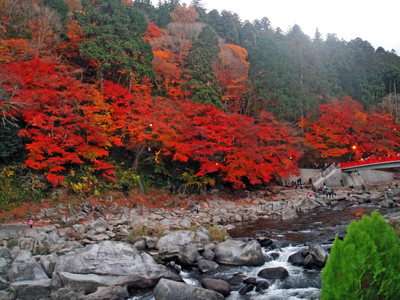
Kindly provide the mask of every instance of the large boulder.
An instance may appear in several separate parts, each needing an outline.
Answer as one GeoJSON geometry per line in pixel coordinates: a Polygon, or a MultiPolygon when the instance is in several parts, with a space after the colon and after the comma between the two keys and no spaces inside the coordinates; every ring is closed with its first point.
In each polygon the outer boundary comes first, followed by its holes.
{"type": "Polygon", "coordinates": [[[56,262],[58,261],[58,257],[56,253],[52,253],[49,255],[45,255],[41,256],[40,261],[41,264],[44,270],[48,276],[51,276],[54,270],[56,262]]]}
{"type": "Polygon", "coordinates": [[[321,204],[314,200],[309,197],[306,197],[297,207],[297,211],[302,212],[306,212],[314,209],[321,206],[321,204]]]}
{"type": "Polygon", "coordinates": [[[41,266],[35,260],[30,252],[26,250],[21,250],[16,257],[12,263],[8,272],[8,277],[11,282],[17,281],[40,280],[45,279],[49,279],[47,275],[41,266]]]}
{"type": "Polygon", "coordinates": [[[304,264],[304,260],[305,258],[303,254],[303,251],[299,251],[289,256],[288,261],[290,263],[293,265],[298,266],[303,266],[304,264]]]}
{"type": "MultiPolygon", "coordinates": [[[[6,247],[0,247],[0,278],[1,278],[6,281],[8,281],[8,272],[11,266],[13,260],[12,258],[11,251],[6,247]]],[[[0,285],[0,289],[2,289],[1,286],[1,282],[0,285]]]]}
{"type": "Polygon", "coordinates": [[[213,261],[210,261],[205,259],[202,259],[198,260],[198,267],[202,273],[204,273],[213,270],[217,269],[219,266],[218,264],[213,261]]]}
{"type": "Polygon", "coordinates": [[[179,264],[185,266],[191,266],[195,265],[200,254],[198,250],[203,249],[205,244],[210,242],[211,240],[209,232],[205,228],[201,227],[194,232],[192,231],[180,231],[172,232],[160,238],[157,244],[157,248],[159,249],[159,258],[165,261],[174,261],[179,264]]]}
{"type": "Polygon", "coordinates": [[[188,300],[186,299],[195,300],[205,300],[203,299],[212,300],[223,300],[226,298],[221,294],[214,291],[179,282],[177,282],[162,278],[158,283],[154,290],[153,289],[153,294],[156,300],[188,300]]]}
{"type": "Polygon", "coordinates": [[[224,280],[218,279],[207,278],[202,281],[202,287],[206,288],[207,289],[215,291],[225,296],[229,296],[230,294],[230,287],[228,283],[224,280]]]}
{"type": "Polygon", "coordinates": [[[160,248],[158,252],[159,258],[166,262],[173,261],[183,266],[188,267],[196,265],[197,260],[200,255],[196,245],[192,244],[178,245],[171,245],[167,245],[160,248]]]}
{"type": "Polygon", "coordinates": [[[41,279],[39,280],[34,280],[18,281],[10,283],[10,289],[16,293],[16,299],[31,299],[33,300],[48,299],[51,289],[51,279],[41,279]]]}
{"type": "Polygon", "coordinates": [[[220,264],[230,265],[251,266],[260,266],[265,263],[265,259],[263,254],[261,248],[260,244],[255,240],[247,242],[239,240],[230,239],[219,244],[215,247],[215,261],[220,264]]]}
{"type": "MultiPolygon", "coordinates": [[[[55,267],[55,272],[65,272],[79,274],[90,274],[112,276],[129,276],[129,285],[135,288],[146,288],[155,286],[160,278],[168,278],[174,280],[181,280],[179,276],[162,265],[157,264],[153,258],[148,253],[141,253],[133,246],[127,243],[112,241],[105,241],[98,244],[89,245],[84,248],[75,250],[59,258],[55,267]]],[[[62,286],[62,280],[59,284],[62,286]]]]}
{"type": "Polygon", "coordinates": [[[259,272],[257,276],[258,276],[265,279],[284,279],[288,277],[289,275],[288,271],[285,268],[281,267],[277,267],[275,268],[269,268],[263,269],[259,272]]]}
{"type": "Polygon", "coordinates": [[[310,246],[309,244],[309,249],[308,251],[311,256],[312,256],[314,264],[319,267],[323,267],[325,264],[328,258],[328,255],[325,249],[320,245],[315,244],[311,244],[310,246]]]}
{"type": "MultiPolygon", "coordinates": [[[[76,274],[65,272],[55,272],[53,278],[52,285],[55,290],[58,290],[62,288],[65,288],[79,294],[86,295],[92,294],[99,290],[106,288],[124,287],[126,292],[127,285],[132,282],[132,276],[109,276],[105,275],[85,274],[76,274]]],[[[108,299],[107,297],[102,299],[108,299]]]]}
{"type": "Polygon", "coordinates": [[[168,246],[173,245],[184,245],[191,244],[195,243],[200,249],[207,243],[211,241],[211,238],[208,230],[200,226],[195,232],[191,231],[179,231],[171,232],[164,236],[160,238],[157,244],[158,249],[168,246]]]}

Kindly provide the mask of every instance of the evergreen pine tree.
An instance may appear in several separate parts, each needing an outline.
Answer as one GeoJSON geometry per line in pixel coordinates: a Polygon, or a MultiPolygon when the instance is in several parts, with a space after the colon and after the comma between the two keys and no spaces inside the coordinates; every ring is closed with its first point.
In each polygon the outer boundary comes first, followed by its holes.
{"type": "Polygon", "coordinates": [[[206,104],[211,104],[218,108],[222,108],[222,98],[220,89],[217,78],[214,72],[213,65],[213,61],[217,60],[220,49],[218,45],[218,38],[214,32],[209,26],[205,26],[195,41],[193,42],[188,54],[185,67],[186,71],[182,74],[187,80],[185,87],[191,94],[190,98],[194,101],[206,104]]]}

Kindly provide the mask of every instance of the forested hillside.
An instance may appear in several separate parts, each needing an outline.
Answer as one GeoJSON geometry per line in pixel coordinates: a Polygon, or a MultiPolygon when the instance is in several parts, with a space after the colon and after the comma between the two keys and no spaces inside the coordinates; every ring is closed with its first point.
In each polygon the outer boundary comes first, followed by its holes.
{"type": "Polygon", "coordinates": [[[250,189],[297,173],[299,163],[336,162],[373,155],[384,155],[400,152],[400,135],[397,86],[400,75],[400,58],[396,53],[380,48],[374,49],[369,42],[357,39],[345,42],[332,33],[325,38],[317,31],[314,37],[308,37],[297,24],[287,32],[271,27],[267,17],[253,22],[243,20],[234,12],[207,11],[198,0],[184,6],[179,0],[162,1],[154,7],[149,0],[0,0],[0,201],[5,206],[18,200],[40,199],[56,188],[61,187],[79,196],[98,195],[108,190],[119,190],[125,193],[138,187],[145,194],[150,186],[174,192],[199,192],[208,188],[250,189]]]}

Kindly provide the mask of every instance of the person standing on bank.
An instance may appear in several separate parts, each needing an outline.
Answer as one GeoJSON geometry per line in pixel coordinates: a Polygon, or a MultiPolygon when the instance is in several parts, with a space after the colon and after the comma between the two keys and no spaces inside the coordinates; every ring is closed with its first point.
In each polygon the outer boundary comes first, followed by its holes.
{"type": "Polygon", "coordinates": [[[34,228],[33,227],[34,222],[32,218],[29,220],[29,224],[30,228],[34,228]]]}

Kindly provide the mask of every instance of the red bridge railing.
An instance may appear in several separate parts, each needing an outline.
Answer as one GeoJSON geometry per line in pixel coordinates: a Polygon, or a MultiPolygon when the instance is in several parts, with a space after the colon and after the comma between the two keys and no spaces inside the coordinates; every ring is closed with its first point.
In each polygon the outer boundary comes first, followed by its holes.
{"type": "Polygon", "coordinates": [[[364,165],[375,164],[386,162],[399,161],[400,161],[400,154],[396,154],[398,155],[390,155],[379,157],[373,157],[360,160],[356,161],[347,162],[343,163],[339,163],[339,167],[342,168],[346,168],[364,165]]]}

